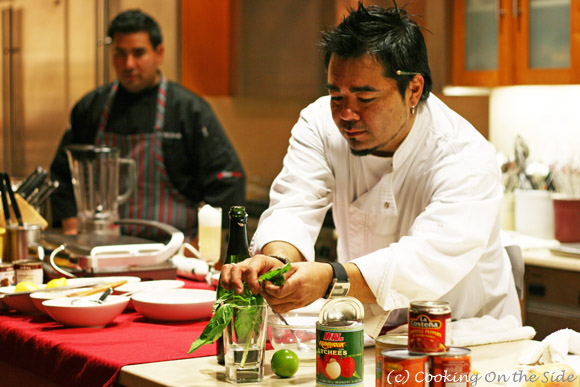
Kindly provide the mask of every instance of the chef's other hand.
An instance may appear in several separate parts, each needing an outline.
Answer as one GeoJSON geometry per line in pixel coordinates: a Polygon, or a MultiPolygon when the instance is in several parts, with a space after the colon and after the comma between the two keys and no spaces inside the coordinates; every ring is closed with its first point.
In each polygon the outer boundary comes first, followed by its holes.
{"type": "Polygon", "coordinates": [[[257,281],[259,276],[269,271],[284,266],[280,260],[264,255],[257,255],[235,264],[227,264],[222,267],[221,272],[220,282],[223,288],[227,290],[233,289],[236,293],[241,294],[244,288],[244,282],[246,282],[251,291],[255,294],[260,293],[260,283],[257,281]]]}
{"type": "Polygon", "coordinates": [[[275,312],[282,313],[308,305],[324,296],[332,279],[333,275],[332,267],[326,263],[314,262],[297,262],[292,264],[291,268],[286,274],[286,283],[282,286],[277,286],[268,281],[264,283],[261,293],[275,312]]]}

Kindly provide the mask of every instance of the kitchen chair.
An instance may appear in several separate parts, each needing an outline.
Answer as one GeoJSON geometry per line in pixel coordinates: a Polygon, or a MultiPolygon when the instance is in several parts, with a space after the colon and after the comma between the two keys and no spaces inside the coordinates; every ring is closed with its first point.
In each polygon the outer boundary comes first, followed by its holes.
{"type": "Polygon", "coordinates": [[[504,247],[507,253],[511,263],[512,268],[512,272],[514,279],[517,294],[520,302],[520,306],[522,315],[522,323],[525,317],[524,308],[524,278],[525,266],[522,251],[519,245],[510,245],[504,247]]]}

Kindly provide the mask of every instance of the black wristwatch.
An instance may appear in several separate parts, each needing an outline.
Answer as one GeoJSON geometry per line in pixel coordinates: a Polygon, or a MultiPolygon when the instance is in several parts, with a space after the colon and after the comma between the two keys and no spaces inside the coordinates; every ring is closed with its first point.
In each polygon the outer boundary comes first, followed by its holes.
{"type": "Polygon", "coordinates": [[[350,288],[349,279],[345,269],[342,264],[334,262],[329,262],[333,269],[333,278],[323,298],[329,299],[346,296],[350,288]]]}

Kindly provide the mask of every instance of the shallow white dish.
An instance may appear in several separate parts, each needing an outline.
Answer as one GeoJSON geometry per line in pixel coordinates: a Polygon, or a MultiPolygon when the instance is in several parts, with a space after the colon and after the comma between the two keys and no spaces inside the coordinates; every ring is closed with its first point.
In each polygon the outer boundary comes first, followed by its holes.
{"type": "Polygon", "coordinates": [[[211,317],[212,307],[215,302],[216,292],[211,290],[191,289],[170,289],[168,290],[152,291],[139,293],[131,297],[133,300],[135,309],[145,317],[152,320],[159,321],[169,321],[173,322],[180,321],[197,320],[211,317]]]}
{"type": "MultiPolygon", "coordinates": [[[[0,287],[0,295],[11,295],[8,297],[3,297],[2,300],[7,309],[12,309],[16,310],[20,313],[31,314],[39,313],[39,310],[35,306],[33,302],[30,297],[31,292],[15,292],[15,286],[8,286],[4,287],[0,287]]],[[[42,289],[46,286],[43,284],[38,285],[39,289],[42,289]]]]}
{"type": "Polygon", "coordinates": [[[141,281],[141,278],[136,276],[104,276],[102,277],[91,277],[75,278],[67,279],[67,285],[72,286],[92,286],[98,284],[105,283],[109,283],[121,281],[125,280],[128,283],[124,285],[133,283],[137,283],[141,281]]]}
{"type": "Polygon", "coordinates": [[[49,314],[48,313],[42,303],[47,300],[56,299],[65,297],[69,294],[74,293],[81,291],[90,289],[90,287],[83,287],[81,288],[67,289],[48,291],[42,291],[31,293],[29,296],[33,303],[36,308],[41,312],[45,314],[49,314]]]}
{"type": "Polygon", "coordinates": [[[90,296],[80,299],[67,297],[43,301],[43,305],[49,315],[55,320],[66,326],[77,327],[103,327],[112,322],[125,308],[129,300],[129,297],[119,296],[110,296],[101,304],[91,301],[99,298],[100,294],[96,294],[95,297],[90,296]]]}
{"type": "MultiPolygon", "coordinates": [[[[176,289],[183,288],[185,284],[183,281],[177,280],[153,280],[149,281],[145,281],[133,283],[128,283],[124,285],[118,287],[114,289],[114,294],[122,295],[128,293],[137,294],[135,293],[172,289],[176,289]]],[[[131,299],[128,305],[127,304],[127,309],[134,310],[134,305],[131,299]]]]}

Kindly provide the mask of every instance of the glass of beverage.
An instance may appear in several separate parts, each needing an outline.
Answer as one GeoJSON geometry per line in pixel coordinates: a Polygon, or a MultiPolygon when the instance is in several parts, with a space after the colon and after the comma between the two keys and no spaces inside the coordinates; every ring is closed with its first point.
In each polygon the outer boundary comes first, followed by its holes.
{"type": "Polygon", "coordinates": [[[218,207],[213,207],[207,204],[198,209],[198,240],[201,258],[207,262],[211,267],[220,260],[222,234],[221,230],[222,220],[222,209],[218,207]]]}
{"type": "Polygon", "coordinates": [[[225,328],[223,337],[224,343],[226,377],[230,382],[237,383],[253,383],[263,381],[264,367],[265,344],[267,321],[267,305],[259,305],[233,306],[233,315],[227,327],[225,328]]]}

